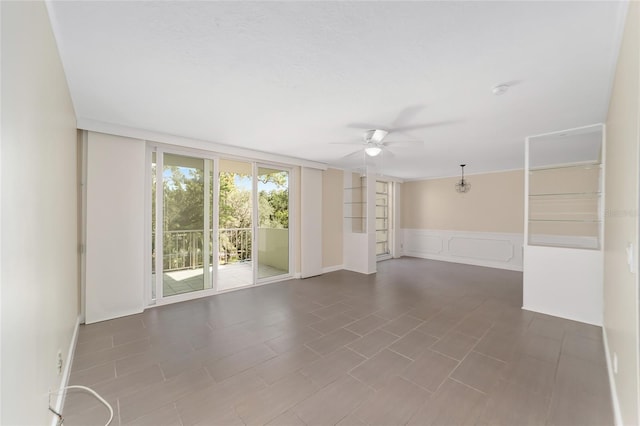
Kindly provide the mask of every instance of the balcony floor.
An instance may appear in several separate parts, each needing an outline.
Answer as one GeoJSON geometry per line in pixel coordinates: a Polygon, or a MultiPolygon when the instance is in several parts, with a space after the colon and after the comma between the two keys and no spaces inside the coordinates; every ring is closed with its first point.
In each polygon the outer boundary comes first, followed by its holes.
{"type": "MultiPolygon", "coordinates": [[[[195,291],[203,290],[203,268],[175,271],[164,273],[163,288],[163,292],[164,296],[170,296],[195,291]]],[[[219,265],[218,269],[217,290],[222,291],[253,285],[253,267],[251,262],[236,263],[223,265],[219,265]]],[[[258,265],[258,278],[264,278],[285,274],[288,272],[266,265],[258,265]]]]}

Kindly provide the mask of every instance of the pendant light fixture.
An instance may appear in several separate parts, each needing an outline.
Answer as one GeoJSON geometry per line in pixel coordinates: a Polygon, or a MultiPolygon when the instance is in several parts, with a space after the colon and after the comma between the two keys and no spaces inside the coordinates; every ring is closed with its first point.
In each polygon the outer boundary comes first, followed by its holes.
{"type": "Polygon", "coordinates": [[[470,191],[471,185],[469,182],[464,179],[464,168],[467,164],[462,164],[460,165],[461,169],[461,177],[460,181],[457,182],[455,186],[457,192],[460,193],[466,193],[470,191]]]}

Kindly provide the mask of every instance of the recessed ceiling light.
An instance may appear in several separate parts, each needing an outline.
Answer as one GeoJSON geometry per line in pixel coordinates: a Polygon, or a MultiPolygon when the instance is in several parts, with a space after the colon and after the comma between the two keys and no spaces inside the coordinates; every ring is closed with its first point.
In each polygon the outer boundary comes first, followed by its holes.
{"type": "Polygon", "coordinates": [[[506,84],[499,84],[501,85],[497,85],[492,88],[492,93],[497,96],[501,95],[505,93],[509,90],[510,86],[506,84]]]}

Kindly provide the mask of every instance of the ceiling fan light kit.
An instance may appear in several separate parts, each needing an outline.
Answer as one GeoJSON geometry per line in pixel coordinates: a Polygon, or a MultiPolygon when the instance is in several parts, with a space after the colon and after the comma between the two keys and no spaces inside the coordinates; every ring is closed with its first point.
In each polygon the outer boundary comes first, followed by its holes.
{"type": "Polygon", "coordinates": [[[457,182],[455,186],[457,192],[460,193],[466,193],[470,191],[471,185],[469,182],[464,179],[464,168],[467,164],[462,164],[460,165],[461,169],[461,177],[460,181],[457,182]]]}
{"type": "Polygon", "coordinates": [[[378,155],[382,152],[382,148],[381,147],[376,145],[377,144],[371,144],[365,148],[365,153],[369,156],[374,157],[378,155]]]}

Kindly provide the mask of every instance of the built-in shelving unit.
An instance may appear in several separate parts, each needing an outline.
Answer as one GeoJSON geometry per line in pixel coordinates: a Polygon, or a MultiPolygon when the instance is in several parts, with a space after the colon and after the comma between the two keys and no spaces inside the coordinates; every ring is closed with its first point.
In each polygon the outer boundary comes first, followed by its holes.
{"type": "Polygon", "coordinates": [[[375,241],[375,231],[376,227],[375,220],[375,172],[371,166],[367,166],[364,171],[345,171],[343,187],[343,248],[344,268],[355,272],[368,274],[376,272],[375,241]]]}
{"type": "MultiPolygon", "coordinates": [[[[528,169],[528,244],[533,245],[589,249],[600,249],[602,198],[601,184],[602,168],[598,160],[597,162],[580,162],[576,164],[565,164],[554,167],[547,166],[528,169]]],[[[535,145],[533,150],[535,158],[535,145]]]]}
{"type": "Polygon", "coordinates": [[[603,177],[604,125],[599,124],[570,130],[529,137],[526,142],[525,159],[525,229],[523,293],[523,308],[535,311],[598,325],[602,323],[602,298],[603,264],[602,244],[604,203],[603,177]]]}
{"type": "Polygon", "coordinates": [[[349,222],[348,225],[350,226],[351,232],[362,233],[367,232],[367,189],[366,180],[356,176],[352,180],[357,181],[355,186],[344,187],[344,219],[349,222]]]}
{"type": "Polygon", "coordinates": [[[344,269],[360,273],[370,274],[376,272],[377,268],[376,262],[392,258],[397,249],[395,236],[398,231],[396,218],[398,214],[395,197],[397,193],[396,180],[376,174],[374,165],[368,164],[363,171],[345,171],[343,179],[343,225],[343,251],[344,269]]]}

